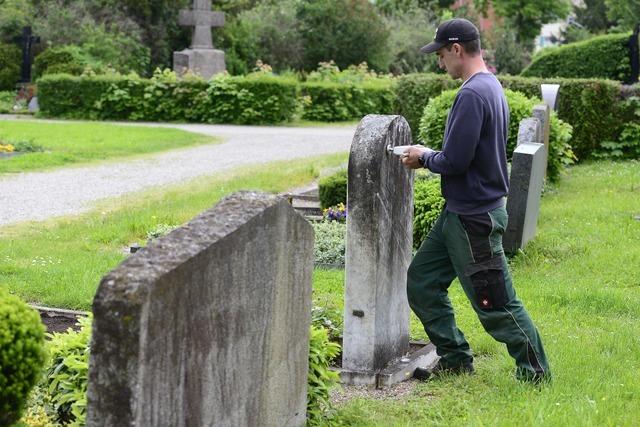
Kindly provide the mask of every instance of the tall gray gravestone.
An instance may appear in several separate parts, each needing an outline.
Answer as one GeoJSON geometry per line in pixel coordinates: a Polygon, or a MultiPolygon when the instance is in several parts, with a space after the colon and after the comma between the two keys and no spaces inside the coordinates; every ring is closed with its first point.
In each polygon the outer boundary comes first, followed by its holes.
{"type": "Polygon", "coordinates": [[[507,227],[503,236],[503,248],[508,253],[513,253],[522,248],[535,236],[540,206],[540,202],[546,169],[546,148],[544,144],[532,141],[541,141],[542,137],[539,120],[534,118],[521,120],[518,136],[518,144],[513,154],[511,168],[509,193],[506,206],[509,219],[507,227]]]}
{"type": "Polygon", "coordinates": [[[102,279],[93,304],[94,319],[90,361],[87,424],[93,426],[298,426],[305,424],[306,412],[309,334],[311,305],[311,278],[313,266],[313,229],[283,198],[259,193],[244,192],[231,195],[184,226],[159,239],[126,260],[102,279]]]}
{"type": "MultiPolygon", "coordinates": [[[[389,371],[381,381],[380,375],[390,366],[407,354],[409,347],[409,309],[406,293],[406,274],[412,255],[413,175],[388,148],[400,145],[411,145],[411,131],[405,119],[399,116],[368,115],[362,119],[357,129],[351,145],[348,168],[346,263],[343,350],[341,378],[343,383],[380,386],[382,382],[392,380],[389,371]]],[[[413,371],[405,366],[405,372],[413,371]]]]}
{"type": "Polygon", "coordinates": [[[542,135],[540,142],[545,145],[545,177],[546,175],[546,168],[548,163],[550,130],[550,117],[551,111],[550,107],[546,104],[539,104],[534,107],[532,114],[532,116],[540,121],[540,127],[542,135]]]}
{"type": "Polygon", "coordinates": [[[214,75],[226,71],[224,52],[213,48],[211,27],[222,27],[225,21],[223,12],[212,12],[211,7],[211,0],[193,0],[192,10],[181,10],[179,16],[180,25],[194,27],[191,47],[187,49],[173,53],[173,70],[180,75],[190,71],[206,79],[210,78],[214,75]]]}

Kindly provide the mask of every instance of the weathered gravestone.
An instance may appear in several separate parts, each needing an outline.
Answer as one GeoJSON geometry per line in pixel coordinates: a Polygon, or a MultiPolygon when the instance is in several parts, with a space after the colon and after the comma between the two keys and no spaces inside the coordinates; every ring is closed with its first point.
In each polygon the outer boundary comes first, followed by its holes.
{"type": "Polygon", "coordinates": [[[211,0],[193,0],[193,10],[180,10],[179,21],[180,25],[194,27],[191,48],[173,53],[173,68],[175,72],[181,75],[189,71],[199,75],[205,79],[208,79],[215,74],[221,73],[226,70],[224,52],[213,48],[211,32],[211,27],[222,27],[225,21],[223,12],[213,12],[211,9],[211,0]]]}
{"type": "Polygon", "coordinates": [[[542,135],[539,142],[543,143],[545,146],[545,156],[544,163],[545,177],[548,161],[549,149],[550,127],[550,116],[551,112],[550,107],[546,104],[539,104],[534,107],[532,114],[532,116],[540,121],[540,129],[542,135]]]}
{"type": "Polygon", "coordinates": [[[432,344],[406,358],[409,349],[409,309],[406,293],[406,273],[412,257],[413,172],[402,165],[398,157],[388,150],[390,146],[411,145],[411,131],[405,119],[400,116],[367,115],[358,125],[351,147],[348,169],[346,263],[343,350],[341,378],[343,383],[382,386],[411,377],[415,367],[428,365],[436,357],[432,344]]]}
{"type": "Polygon", "coordinates": [[[313,258],[313,229],[284,199],[270,195],[245,192],[228,197],[184,226],[159,239],[129,258],[102,279],[93,304],[94,317],[89,376],[87,425],[107,426],[303,426],[306,416],[307,380],[313,258]]]}
{"type": "Polygon", "coordinates": [[[544,144],[536,142],[541,140],[540,125],[538,119],[524,119],[520,124],[518,136],[518,144],[513,154],[510,177],[510,188],[506,206],[509,219],[503,238],[503,248],[508,253],[514,253],[525,246],[527,242],[535,236],[546,167],[546,148],[544,144]]]}

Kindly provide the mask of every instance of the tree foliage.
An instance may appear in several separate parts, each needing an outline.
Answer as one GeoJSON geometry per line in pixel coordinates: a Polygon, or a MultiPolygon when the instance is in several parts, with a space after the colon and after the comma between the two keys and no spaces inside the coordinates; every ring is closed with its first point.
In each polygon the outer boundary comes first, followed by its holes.
{"type": "Polygon", "coordinates": [[[607,8],[607,16],[612,20],[617,22],[619,29],[624,30],[630,30],[634,29],[636,25],[640,24],[640,1],[636,0],[605,0],[607,8]]]}
{"type": "Polygon", "coordinates": [[[388,32],[381,17],[376,11],[373,5],[366,0],[301,0],[297,13],[302,38],[305,48],[303,62],[305,69],[315,69],[318,63],[333,60],[341,68],[346,68],[350,65],[367,61],[374,69],[384,70],[389,66],[391,59],[386,47],[388,32]]]}
{"type": "Polygon", "coordinates": [[[496,14],[506,20],[507,24],[515,28],[518,42],[522,42],[529,43],[538,35],[542,25],[554,21],[565,18],[568,14],[570,9],[568,0],[475,0],[476,6],[486,14],[489,4],[492,4],[496,14]]]}

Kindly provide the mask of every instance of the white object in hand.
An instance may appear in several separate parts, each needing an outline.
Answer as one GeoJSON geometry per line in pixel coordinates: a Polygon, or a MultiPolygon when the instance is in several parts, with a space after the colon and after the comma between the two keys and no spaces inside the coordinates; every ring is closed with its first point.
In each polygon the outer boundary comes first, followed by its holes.
{"type": "Polygon", "coordinates": [[[413,146],[411,145],[400,145],[402,146],[397,146],[393,147],[393,154],[400,156],[402,156],[407,149],[413,146]]]}

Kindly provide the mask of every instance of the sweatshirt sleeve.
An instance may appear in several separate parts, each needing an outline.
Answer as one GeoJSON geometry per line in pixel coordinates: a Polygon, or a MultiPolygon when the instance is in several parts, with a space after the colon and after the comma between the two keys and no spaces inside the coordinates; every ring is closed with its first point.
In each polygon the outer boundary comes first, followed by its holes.
{"type": "Polygon", "coordinates": [[[435,173],[443,175],[456,175],[464,173],[468,168],[473,160],[480,136],[484,119],[484,103],[480,96],[472,90],[462,89],[458,94],[448,118],[448,123],[444,138],[442,151],[434,151],[425,156],[424,166],[435,173]]]}

